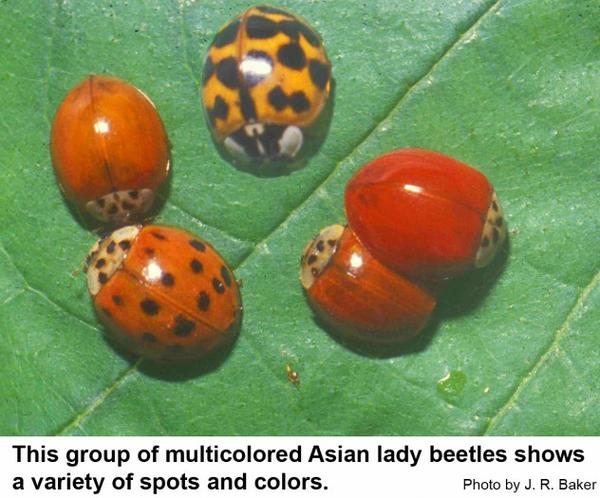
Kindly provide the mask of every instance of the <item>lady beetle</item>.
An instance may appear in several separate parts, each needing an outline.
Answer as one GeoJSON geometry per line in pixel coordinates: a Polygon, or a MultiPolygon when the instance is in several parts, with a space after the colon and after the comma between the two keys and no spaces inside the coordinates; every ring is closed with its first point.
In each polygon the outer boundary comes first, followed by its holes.
{"type": "Polygon", "coordinates": [[[375,259],[350,228],[339,225],[333,225],[323,229],[306,247],[302,256],[300,278],[310,303],[318,317],[331,325],[347,338],[370,344],[388,344],[412,338],[424,328],[437,303],[432,293],[403,276],[394,272],[375,259]]]}
{"type": "Polygon", "coordinates": [[[84,211],[101,221],[119,225],[125,224],[145,214],[153,204],[156,190],[168,175],[170,160],[168,140],[163,124],[154,105],[146,95],[136,88],[118,79],[105,76],[92,75],[70,91],[59,107],[53,123],[51,135],[51,154],[54,167],[61,188],[66,197],[84,211]]]}
{"type": "Polygon", "coordinates": [[[151,359],[161,361],[192,360],[209,354],[215,350],[233,342],[239,330],[242,318],[242,303],[236,279],[220,255],[208,243],[181,229],[150,225],[144,227],[131,225],[119,229],[95,244],[88,256],[87,284],[100,320],[105,324],[112,338],[125,349],[151,359]]]}
{"type": "Polygon", "coordinates": [[[456,276],[472,268],[480,268],[490,263],[506,237],[506,223],[494,188],[483,174],[459,161],[432,151],[416,149],[403,149],[386,154],[367,164],[348,182],[345,193],[345,207],[349,225],[372,255],[389,268],[412,277],[437,279],[456,276]]]}
{"type": "Polygon", "coordinates": [[[331,87],[331,66],[319,35],[303,20],[291,13],[271,6],[261,5],[249,9],[223,27],[216,35],[209,49],[204,63],[202,96],[205,114],[215,141],[223,145],[226,153],[233,159],[244,163],[289,162],[310,153],[306,145],[321,127],[319,117],[323,115],[330,97],[331,87]]]}

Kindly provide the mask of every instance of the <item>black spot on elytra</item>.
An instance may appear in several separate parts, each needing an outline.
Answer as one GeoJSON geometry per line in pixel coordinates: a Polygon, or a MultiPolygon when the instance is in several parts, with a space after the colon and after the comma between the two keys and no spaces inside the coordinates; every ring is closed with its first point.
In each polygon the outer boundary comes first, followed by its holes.
{"type": "Polygon", "coordinates": [[[216,122],[216,119],[220,119],[224,120],[228,117],[229,107],[225,100],[219,95],[216,95],[213,108],[208,110],[209,117],[212,125],[214,126],[216,122]]]}
{"type": "Polygon", "coordinates": [[[154,256],[155,252],[153,248],[147,247],[145,248],[144,249],[144,253],[149,256],[152,257],[154,256]]]}
{"type": "Polygon", "coordinates": [[[195,327],[195,323],[192,321],[187,319],[181,315],[177,315],[175,325],[173,331],[174,334],[179,337],[185,337],[191,334],[195,327]]]}
{"type": "Polygon", "coordinates": [[[193,239],[189,241],[189,244],[195,249],[201,252],[204,252],[206,249],[206,247],[204,243],[198,240],[193,239]]]}
{"type": "Polygon", "coordinates": [[[106,260],[102,258],[101,258],[99,259],[98,259],[95,265],[96,268],[98,269],[102,268],[106,264],[106,260]]]}
{"type": "Polygon", "coordinates": [[[329,241],[327,242],[330,247],[335,247],[336,245],[336,241],[333,239],[329,239],[331,240],[327,240],[329,241]]]}
{"type": "Polygon", "coordinates": [[[278,51],[277,56],[279,62],[285,66],[296,70],[300,70],[304,68],[307,62],[305,54],[302,48],[297,43],[290,43],[281,46],[278,51]]]}
{"type": "Polygon", "coordinates": [[[218,32],[213,41],[213,45],[218,48],[223,47],[231,43],[235,40],[241,23],[240,19],[236,19],[224,27],[222,30],[218,32]]]}
{"type": "Polygon", "coordinates": [[[155,231],[150,233],[155,238],[159,240],[166,240],[166,236],[164,235],[160,232],[155,231]]]}
{"type": "Polygon", "coordinates": [[[218,278],[214,277],[212,281],[213,287],[218,294],[223,294],[225,291],[225,287],[223,283],[218,278]]]}
{"type": "Polygon", "coordinates": [[[297,20],[283,20],[278,23],[279,29],[291,39],[296,42],[298,41],[300,32],[304,37],[308,43],[315,47],[319,47],[321,45],[321,41],[318,35],[307,25],[297,20]]]}
{"type": "Polygon", "coordinates": [[[203,267],[202,263],[198,260],[197,259],[193,259],[190,263],[190,266],[193,272],[195,273],[199,273],[203,271],[203,267]]]}
{"type": "Polygon", "coordinates": [[[148,315],[154,315],[158,314],[160,308],[157,302],[152,299],[147,298],[142,301],[141,300],[140,306],[143,312],[148,315]]]}
{"type": "Polygon", "coordinates": [[[269,102],[277,111],[281,111],[289,105],[297,113],[305,111],[310,108],[310,103],[303,91],[298,91],[291,94],[290,96],[286,95],[281,87],[277,86],[270,91],[268,95],[269,102]]]}
{"type": "Polygon", "coordinates": [[[231,89],[237,89],[240,85],[237,61],[234,57],[229,57],[222,60],[217,64],[216,69],[216,74],[218,79],[222,84],[231,89]]]}
{"type": "Polygon", "coordinates": [[[130,198],[135,200],[138,199],[139,195],[139,192],[135,190],[132,190],[128,192],[128,194],[130,198]]]}
{"type": "Polygon", "coordinates": [[[203,86],[205,86],[215,71],[215,66],[211,58],[207,57],[204,64],[203,68],[202,77],[202,82],[203,86]]]}
{"type": "Polygon", "coordinates": [[[264,13],[278,14],[283,15],[290,17],[289,13],[281,9],[267,5],[260,5],[255,7],[258,10],[264,13]]]}
{"type": "Polygon", "coordinates": [[[250,38],[261,39],[266,39],[274,37],[279,31],[277,23],[265,17],[253,15],[248,17],[246,21],[246,33],[250,38]]]}
{"type": "Polygon", "coordinates": [[[318,274],[318,272],[317,268],[313,268],[311,269],[311,273],[315,278],[318,274]]]}
{"type": "Polygon", "coordinates": [[[245,86],[252,87],[259,83],[267,77],[271,75],[272,72],[273,62],[271,58],[266,52],[255,50],[250,50],[245,56],[242,66],[244,70],[243,71],[242,76],[245,86]],[[260,67],[260,72],[252,70],[257,67],[260,67]],[[271,69],[267,71],[267,65],[271,69]]]}
{"type": "Polygon", "coordinates": [[[117,295],[112,295],[112,301],[117,305],[121,305],[123,304],[123,300],[121,296],[117,295]]]}
{"type": "Polygon", "coordinates": [[[98,282],[99,280],[100,284],[104,284],[108,281],[108,277],[106,273],[104,272],[99,272],[98,277],[98,282]]]}
{"type": "Polygon", "coordinates": [[[123,240],[119,242],[119,247],[120,245],[121,249],[125,251],[130,249],[131,245],[130,241],[127,240],[123,240]]]}
{"type": "Polygon", "coordinates": [[[210,298],[208,294],[204,291],[201,291],[198,296],[197,300],[197,304],[198,308],[202,311],[208,311],[210,304],[210,298]]]}
{"type": "Polygon", "coordinates": [[[257,114],[256,110],[255,103],[249,92],[245,87],[240,90],[240,106],[242,114],[246,121],[257,120],[257,114]]]}
{"type": "Polygon", "coordinates": [[[107,251],[107,253],[112,254],[114,251],[116,247],[116,243],[113,241],[111,241],[108,245],[106,249],[107,251]]]}
{"type": "Polygon", "coordinates": [[[228,270],[225,266],[221,266],[220,273],[226,286],[229,287],[231,286],[231,278],[230,274],[228,270]]]}
{"type": "Polygon", "coordinates": [[[161,283],[165,286],[170,287],[174,285],[175,281],[175,280],[172,274],[168,273],[164,273],[161,277],[161,283]]]}
{"type": "Polygon", "coordinates": [[[481,246],[484,247],[484,248],[489,246],[490,241],[488,235],[484,236],[481,242],[481,246]]]}
{"type": "Polygon", "coordinates": [[[156,338],[154,334],[147,332],[142,335],[142,339],[143,341],[148,343],[152,343],[156,342],[156,338]]]}
{"type": "Polygon", "coordinates": [[[319,240],[316,245],[316,249],[320,252],[321,252],[325,249],[325,245],[323,240],[319,240]]]}
{"type": "Polygon", "coordinates": [[[318,258],[317,257],[315,254],[312,254],[308,257],[307,262],[310,265],[316,262],[318,258]]]}
{"type": "Polygon", "coordinates": [[[322,90],[325,88],[330,77],[330,72],[331,68],[328,64],[324,64],[319,61],[315,59],[312,59],[309,64],[309,72],[311,79],[316,86],[322,90]]]}

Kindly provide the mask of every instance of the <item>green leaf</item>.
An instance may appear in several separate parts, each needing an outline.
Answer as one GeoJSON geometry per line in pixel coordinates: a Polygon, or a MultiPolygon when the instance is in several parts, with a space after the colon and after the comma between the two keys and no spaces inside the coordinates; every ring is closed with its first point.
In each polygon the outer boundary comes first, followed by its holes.
{"type": "Polygon", "coordinates": [[[326,43],[337,85],[332,127],[323,148],[305,169],[279,178],[258,178],[231,167],[216,153],[203,119],[198,92],[202,58],[217,29],[249,4],[237,1],[41,2],[37,0],[0,0],[0,280],[0,434],[600,434],[600,280],[598,250],[600,239],[600,159],[597,142],[600,131],[600,14],[597,2],[566,2],[559,0],[410,0],[283,2],[318,28],[326,43]],[[122,357],[106,342],[87,295],[81,263],[95,236],[78,223],[56,186],[48,151],[48,136],[55,109],[70,88],[90,73],[111,73],[145,90],[159,108],[173,145],[174,170],[169,197],[157,221],[182,226],[210,240],[243,278],[244,322],[239,341],[222,363],[198,376],[160,374],[141,362],[122,357]],[[345,182],[363,163],[385,152],[405,145],[439,150],[481,169],[494,183],[507,215],[511,236],[504,264],[456,282],[440,306],[439,322],[404,353],[376,359],[347,349],[316,324],[298,283],[298,260],[305,242],[324,225],[344,220],[342,196],[345,182]],[[289,362],[300,375],[299,387],[288,382],[284,366],[289,362]]]}

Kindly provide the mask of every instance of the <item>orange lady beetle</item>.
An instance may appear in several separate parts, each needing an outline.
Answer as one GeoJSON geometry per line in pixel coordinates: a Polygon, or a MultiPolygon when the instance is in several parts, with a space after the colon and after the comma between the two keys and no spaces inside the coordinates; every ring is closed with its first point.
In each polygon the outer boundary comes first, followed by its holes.
{"type": "Polygon", "coordinates": [[[309,154],[314,150],[306,145],[321,127],[319,117],[324,114],[331,92],[331,66],[319,35],[303,20],[291,13],[271,6],[261,5],[249,9],[230,22],[217,33],[208,51],[203,68],[203,103],[207,120],[216,143],[223,145],[226,153],[233,159],[243,163],[288,162],[309,154]]]}
{"type": "Polygon", "coordinates": [[[418,149],[403,149],[386,154],[369,163],[357,172],[347,185],[345,195],[345,207],[349,225],[363,244],[378,261],[392,269],[408,276],[429,279],[439,279],[458,275],[470,269],[483,267],[492,260],[506,237],[506,225],[499,201],[493,187],[483,174],[461,162],[436,152],[418,149]]]}
{"type": "Polygon", "coordinates": [[[192,360],[206,355],[233,342],[239,330],[242,318],[242,303],[236,279],[222,258],[211,245],[192,234],[180,229],[156,225],[141,226],[131,225],[119,229],[95,244],[88,255],[87,285],[100,320],[105,324],[111,337],[124,348],[136,354],[158,361],[192,360]]]}
{"type": "Polygon", "coordinates": [[[51,135],[51,152],[53,165],[61,188],[66,197],[80,208],[100,221],[121,225],[143,216],[152,206],[156,191],[168,174],[170,163],[168,139],[162,122],[154,105],[146,95],[136,88],[116,78],[92,75],[71,90],[59,107],[53,123],[51,135]]]}
{"type": "Polygon", "coordinates": [[[436,299],[427,289],[394,272],[375,259],[350,228],[339,225],[333,225],[323,229],[306,247],[302,256],[300,278],[310,303],[318,316],[348,338],[371,344],[387,344],[404,341],[413,337],[424,328],[436,304],[436,299]]]}

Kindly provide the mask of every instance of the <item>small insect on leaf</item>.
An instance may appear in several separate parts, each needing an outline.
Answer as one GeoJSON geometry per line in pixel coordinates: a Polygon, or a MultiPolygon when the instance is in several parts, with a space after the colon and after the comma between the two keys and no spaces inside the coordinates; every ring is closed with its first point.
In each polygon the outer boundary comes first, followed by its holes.
{"type": "Polygon", "coordinates": [[[287,375],[287,377],[290,382],[295,385],[299,385],[300,381],[300,377],[297,371],[296,372],[290,364],[286,364],[285,367],[287,375]]]}

